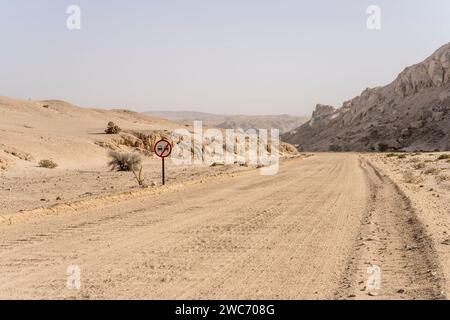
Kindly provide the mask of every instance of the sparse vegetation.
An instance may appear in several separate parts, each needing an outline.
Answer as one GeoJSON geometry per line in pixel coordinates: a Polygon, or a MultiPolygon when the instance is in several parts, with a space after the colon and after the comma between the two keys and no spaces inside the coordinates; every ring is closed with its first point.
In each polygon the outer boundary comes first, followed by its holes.
{"type": "Polygon", "coordinates": [[[378,146],[378,151],[381,152],[385,152],[389,150],[389,146],[387,144],[383,143],[379,143],[378,146]]]}
{"type": "Polygon", "coordinates": [[[419,170],[424,169],[426,167],[425,163],[421,162],[417,162],[419,163],[415,163],[413,166],[414,169],[419,170]]]}
{"type": "Polygon", "coordinates": [[[401,154],[397,156],[399,157],[397,158],[402,159],[404,159],[408,156],[405,154],[401,154]]]}
{"type": "Polygon", "coordinates": [[[112,170],[117,171],[123,171],[132,172],[136,180],[141,187],[145,187],[144,179],[142,175],[142,161],[141,157],[137,154],[133,153],[122,153],[113,151],[108,154],[111,159],[108,164],[112,170]]]}
{"type": "Polygon", "coordinates": [[[337,145],[330,145],[329,147],[329,151],[334,152],[340,152],[342,151],[342,147],[337,145]]]}
{"type": "Polygon", "coordinates": [[[39,161],[39,167],[50,169],[53,169],[57,167],[59,165],[53,161],[48,159],[44,159],[39,161]]]}
{"type": "Polygon", "coordinates": [[[394,153],[390,153],[385,156],[389,158],[391,157],[395,157],[398,155],[394,153]]]}
{"type": "Polygon", "coordinates": [[[414,184],[420,183],[422,180],[420,177],[416,176],[415,176],[413,172],[408,170],[409,171],[405,171],[403,175],[403,179],[405,183],[414,184]]]}
{"type": "Polygon", "coordinates": [[[389,148],[389,146],[387,144],[383,143],[379,143],[378,146],[378,150],[381,152],[386,152],[389,148]]]}
{"type": "Polygon", "coordinates": [[[444,154],[440,155],[437,159],[438,160],[446,160],[450,159],[450,154],[444,154]]]}
{"type": "Polygon", "coordinates": [[[209,166],[214,167],[219,166],[223,166],[226,164],[219,162],[214,162],[209,166]]]}
{"type": "Polygon", "coordinates": [[[121,132],[123,130],[120,127],[113,122],[111,122],[113,121],[109,122],[106,129],[105,128],[105,133],[108,134],[117,134],[121,132]]]}
{"type": "Polygon", "coordinates": [[[437,175],[440,171],[441,170],[435,167],[431,168],[429,168],[424,171],[425,174],[430,175],[437,175]]]}
{"type": "Polygon", "coordinates": [[[436,178],[437,182],[440,183],[445,182],[450,180],[450,177],[447,175],[437,175],[436,178]]]}

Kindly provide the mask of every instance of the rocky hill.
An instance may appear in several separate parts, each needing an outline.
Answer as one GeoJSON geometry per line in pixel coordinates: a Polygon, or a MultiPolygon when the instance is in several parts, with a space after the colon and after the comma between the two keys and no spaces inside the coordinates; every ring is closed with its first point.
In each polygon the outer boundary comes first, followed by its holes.
{"type": "Polygon", "coordinates": [[[194,121],[203,121],[204,126],[226,129],[234,129],[241,128],[245,130],[252,128],[255,129],[266,129],[275,128],[279,129],[281,134],[285,133],[297,127],[306,122],[309,118],[305,117],[284,114],[280,115],[225,115],[187,111],[150,111],[145,113],[145,114],[192,125],[194,121]]]}
{"type": "Polygon", "coordinates": [[[341,108],[335,108],[331,106],[317,105],[310,121],[283,135],[283,140],[293,144],[306,151],[377,151],[394,150],[419,151],[450,150],[450,43],[440,48],[432,55],[421,63],[406,68],[390,85],[364,90],[361,95],[345,102],[341,108]]]}

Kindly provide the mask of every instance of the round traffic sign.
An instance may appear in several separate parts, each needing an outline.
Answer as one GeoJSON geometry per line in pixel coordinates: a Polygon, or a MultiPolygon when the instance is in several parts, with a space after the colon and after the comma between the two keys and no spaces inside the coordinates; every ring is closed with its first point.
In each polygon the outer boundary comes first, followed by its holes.
{"type": "Polygon", "coordinates": [[[162,139],[156,143],[154,147],[154,151],[157,156],[161,158],[164,158],[169,157],[172,151],[172,145],[166,140],[162,139]]]}

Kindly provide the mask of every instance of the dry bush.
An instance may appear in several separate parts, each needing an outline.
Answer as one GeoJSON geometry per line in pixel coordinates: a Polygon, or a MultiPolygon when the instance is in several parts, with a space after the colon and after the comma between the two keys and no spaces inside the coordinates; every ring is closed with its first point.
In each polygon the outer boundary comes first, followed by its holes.
{"type": "Polygon", "coordinates": [[[209,166],[212,167],[221,166],[225,166],[225,163],[219,162],[214,162],[209,166]]]}
{"type": "Polygon", "coordinates": [[[450,154],[444,154],[440,155],[437,159],[438,160],[446,160],[450,159],[450,154]]]}
{"type": "Polygon", "coordinates": [[[334,152],[340,152],[342,151],[342,147],[338,145],[330,145],[329,147],[329,151],[334,152]]]}
{"type": "Polygon", "coordinates": [[[378,146],[378,150],[381,152],[387,152],[385,151],[389,150],[389,145],[388,145],[384,143],[379,143],[378,146]]]}
{"type": "Polygon", "coordinates": [[[430,175],[437,175],[440,171],[441,170],[435,167],[431,168],[429,168],[424,171],[425,174],[430,175]]]}
{"type": "Polygon", "coordinates": [[[450,176],[446,175],[437,175],[436,177],[436,181],[439,183],[445,182],[450,180],[450,176]]]}
{"type": "Polygon", "coordinates": [[[417,170],[424,169],[426,166],[424,162],[419,162],[414,164],[413,163],[413,168],[417,170]]]}
{"type": "Polygon", "coordinates": [[[411,184],[416,184],[422,182],[422,179],[419,177],[415,176],[413,172],[411,171],[405,171],[403,175],[403,178],[404,182],[411,184]]]}
{"type": "Polygon", "coordinates": [[[58,166],[55,162],[51,160],[46,159],[44,160],[40,160],[39,163],[39,167],[50,169],[54,169],[55,168],[58,166]]]}
{"type": "Polygon", "coordinates": [[[389,158],[391,157],[395,157],[398,155],[394,153],[390,153],[385,156],[389,158]]]}
{"type": "Polygon", "coordinates": [[[133,153],[123,153],[112,151],[109,154],[110,160],[108,164],[112,170],[117,171],[125,171],[132,172],[136,180],[141,187],[145,187],[144,179],[142,176],[142,161],[141,157],[137,154],[133,153]]]}
{"type": "Polygon", "coordinates": [[[105,133],[108,134],[117,134],[121,132],[122,131],[120,127],[118,126],[113,122],[109,122],[106,129],[105,128],[105,133]]]}
{"type": "Polygon", "coordinates": [[[404,159],[408,156],[405,154],[401,154],[397,156],[399,157],[397,158],[402,159],[404,159]]]}

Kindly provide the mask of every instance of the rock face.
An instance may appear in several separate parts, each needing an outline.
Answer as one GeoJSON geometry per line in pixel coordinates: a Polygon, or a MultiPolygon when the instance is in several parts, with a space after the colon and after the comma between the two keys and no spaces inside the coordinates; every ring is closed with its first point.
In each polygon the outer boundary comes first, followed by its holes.
{"type": "Polygon", "coordinates": [[[193,124],[193,121],[202,121],[204,126],[225,129],[236,129],[241,128],[245,130],[252,129],[268,129],[275,128],[280,130],[280,134],[285,133],[301,125],[310,119],[308,117],[296,116],[284,114],[278,115],[222,115],[198,112],[182,111],[151,111],[144,113],[146,114],[186,124],[193,124]]]}
{"type": "Polygon", "coordinates": [[[360,151],[391,150],[420,151],[450,150],[450,43],[439,49],[431,56],[421,63],[408,67],[389,85],[366,90],[359,96],[345,102],[341,108],[335,109],[330,106],[317,105],[310,121],[297,128],[283,135],[283,140],[296,145],[302,150],[311,151],[360,151]]]}
{"type": "Polygon", "coordinates": [[[312,117],[313,118],[321,118],[321,117],[329,115],[335,112],[336,108],[335,107],[326,105],[318,104],[313,112],[312,117]]]}

